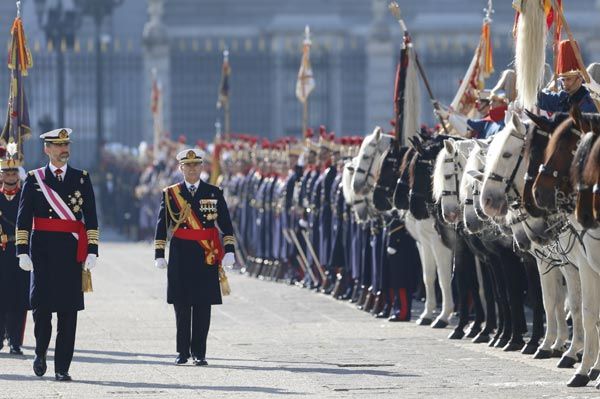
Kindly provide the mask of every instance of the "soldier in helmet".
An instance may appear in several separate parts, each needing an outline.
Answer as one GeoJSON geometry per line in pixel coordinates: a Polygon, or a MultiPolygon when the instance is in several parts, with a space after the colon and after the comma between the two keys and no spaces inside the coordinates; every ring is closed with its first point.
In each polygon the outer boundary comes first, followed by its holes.
{"type": "Polygon", "coordinates": [[[559,43],[557,59],[557,69],[561,90],[556,93],[546,88],[538,93],[538,105],[540,109],[550,112],[569,112],[573,105],[577,105],[582,112],[594,113],[598,112],[587,88],[583,85],[584,81],[581,70],[575,55],[575,50],[572,45],[578,48],[577,42],[572,43],[568,40],[564,40],[559,43]]]}

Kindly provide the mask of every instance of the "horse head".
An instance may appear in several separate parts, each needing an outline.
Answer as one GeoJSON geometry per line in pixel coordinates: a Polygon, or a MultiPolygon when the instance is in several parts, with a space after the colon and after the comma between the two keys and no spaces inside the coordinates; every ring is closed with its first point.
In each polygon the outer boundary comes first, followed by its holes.
{"type": "Polygon", "coordinates": [[[484,171],[482,188],[480,200],[484,213],[490,217],[505,217],[508,211],[509,203],[518,199],[523,185],[523,178],[525,174],[525,164],[523,160],[523,155],[526,131],[526,127],[517,115],[513,113],[510,120],[502,130],[495,135],[489,147],[486,157],[486,166],[484,171]]]}

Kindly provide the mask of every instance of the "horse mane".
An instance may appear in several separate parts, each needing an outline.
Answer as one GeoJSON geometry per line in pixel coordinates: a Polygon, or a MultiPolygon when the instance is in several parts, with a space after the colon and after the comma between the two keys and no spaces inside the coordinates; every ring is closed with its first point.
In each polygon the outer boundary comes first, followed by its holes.
{"type": "MultiPolygon", "coordinates": [[[[524,161],[526,165],[530,165],[530,161],[542,163],[543,159],[537,159],[537,157],[542,157],[547,146],[548,146],[549,136],[538,134],[538,131],[543,131],[547,133],[553,133],[551,132],[547,132],[539,127],[535,124],[527,125],[527,132],[525,141],[524,154],[524,161]]],[[[536,165],[536,171],[538,166],[540,165],[536,165]]]]}
{"type": "Polygon", "coordinates": [[[582,178],[582,174],[588,157],[593,146],[598,136],[592,132],[588,132],[583,136],[579,145],[576,150],[570,169],[570,178],[573,188],[577,186],[582,178]]]}
{"type": "Polygon", "coordinates": [[[471,151],[465,165],[463,175],[462,175],[459,187],[459,198],[462,203],[469,196],[470,185],[473,181],[473,177],[466,172],[471,171],[480,171],[484,163],[481,156],[485,157],[485,154],[482,154],[482,147],[478,144],[476,144],[471,151]]]}
{"type": "Polygon", "coordinates": [[[573,116],[577,125],[582,132],[594,131],[596,133],[600,133],[600,114],[596,113],[577,113],[576,116],[573,116]]]}
{"type": "Polygon", "coordinates": [[[587,158],[584,170],[584,183],[590,185],[596,184],[600,176],[600,140],[596,140],[587,158]]]}
{"type": "Polygon", "coordinates": [[[408,172],[409,170],[409,186],[412,190],[415,180],[415,167],[420,155],[417,151],[413,156],[410,162],[408,172]]]}
{"type": "Polygon", "coordinates": [[[413,156],[416,151],[414,148],[410,147],[408,149],[403,156],[399,171],[399,176],[402,176],[406,170],[413,156]]]}
{"type": "Polygon", "coordinates": [[[555,153],[558,147],[562,144],[570,130],[575,127],[575,123],[574,118],[570,117],[561,122],[558,126],[553,133],[547,146],[545,152],[545,161],[547,161],[550,156],[555,153]]]}
{"type": "Polygon", "coordinates": [[[435,202],[439,202],[441,200],[442,194],[444,190],[444,168],[446,156],[448,153],[444,147],[438,154],[436,158],[433,172],[432,187],[432,194],[435,202]]]}
{"type": "Polygon", "coordinates": [[[488,148],[485,164],[485,173],[486,177],[490,172],[491,174],[493,168],[496,167],[497,160],[500,159],[500,154],[504,147],[505,143],[512,131],[516,130],[518,128],[513,124],[512,119],[506,124],[504,128],[494,135],[492,140],[488,148]]]}

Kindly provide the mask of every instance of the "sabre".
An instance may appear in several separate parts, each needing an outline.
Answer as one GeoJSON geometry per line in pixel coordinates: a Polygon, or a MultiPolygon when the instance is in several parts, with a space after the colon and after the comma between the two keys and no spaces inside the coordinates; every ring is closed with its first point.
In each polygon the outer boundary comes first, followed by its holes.
{"type": "MultiPolygon", "coordinates": [[[[287,228],[283,228],[282,231],[284,237],[288,244],[291,244],[295,246],[298,251],[298,247],[295,244],[294,240],[291,238],[290,233],[287,228]]],[[[297,256],[296,254],[296,259],[302,270],[303,270],[304,274],[308,274],[307,267],[302,257],[298,254],[297,256]]]]}
{"type": "Polygon", "coordinates": [[[303,230],[302,233],[305,240],[307,244],[307,247],[313,258],[319,272],[321,276],[323,284],[323,288],[325,287],[327,280],[327,278],[324,270],[318,259],[316,252],[313,247],[308,235],[308,232],[305,230],[303,230]]]}
{"type": "MultiPolygon", "coordinates": [[[[415,59],[418,71],[422,79],[434,108],[439,111],[440,110],[440,106],[438,101],[435,97],[433,93],[427,77],[423,68],[420,62],[418,55],[413,46],[413,50],[415,53],[415,59]]],[[[400,8],[397,2],[393,1],[389,4],[389,9],[392,14],[397,20],[402,30],[408,34],[408,30],[406,25],[404,21],[401,16],[400,8]]],[[[443,119],[439,113],[436,113],[443,129],[446,135],[450,135],[446,127],[443,119]]]]}
{"type": "Polygon", "coordinates": [[[295,233],[292,229],[288,229],[288,235],[292,240],[298,252],[298,256],[301,260],[300,264],[304,272],[309,274],[313,281],[317,281],[316,277],[313,272],[309,266],[306,256],[295,233]]]}
{"type": "Polygon", "coordinates": [[[239,250],[243,256],[244,262],[245,264],[246,262],[247,256],[247,252],[242,240],[241,241],[241,236],[238,228],[236,223],[232,221],[232,225],[234,230],[234,234],[236,237],[236,243],[239,245],[236,245],[236,250],[239,246],[239,250]]]}

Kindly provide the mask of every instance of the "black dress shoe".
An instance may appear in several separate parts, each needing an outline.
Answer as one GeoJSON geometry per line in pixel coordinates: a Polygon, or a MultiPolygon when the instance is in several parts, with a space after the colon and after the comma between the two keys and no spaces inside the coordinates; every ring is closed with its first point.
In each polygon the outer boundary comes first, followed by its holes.
{"type": "Polygon", "coordinates": [[[63,382],[72,381],[72,377],[70,376],[68,372],[58,372],[56,373],[55,374],[55,380],[58,381],[63,382]]]}
{"type": "Polygon", "coordinates": [[[185,356],[180,354],[181,355],[178,355],[175,361],[175,364],[179,365],[184,364],[188,362],[189,356],[185,356]]]}
{"type": "Polygon", "coordinates": [[[33,368],[35,375],[40,377],[44,375],[45,374],[47,369],[46,358],[45,356],[37,356],[36,354],[36,356],[33,363],[33,368]]]}
{"type": "Polygon", "coordinates": [[[10,346],[10,354],[13,355],[23,355],[23,352],[19,346],[10,346]]]}
{"type": "Polygon", "coordinates": [[[197,366],[206,366],[208,365],[207,361],[203,358],[201,359],[195,358],[194,361],[194,365],[197,366]]]}

